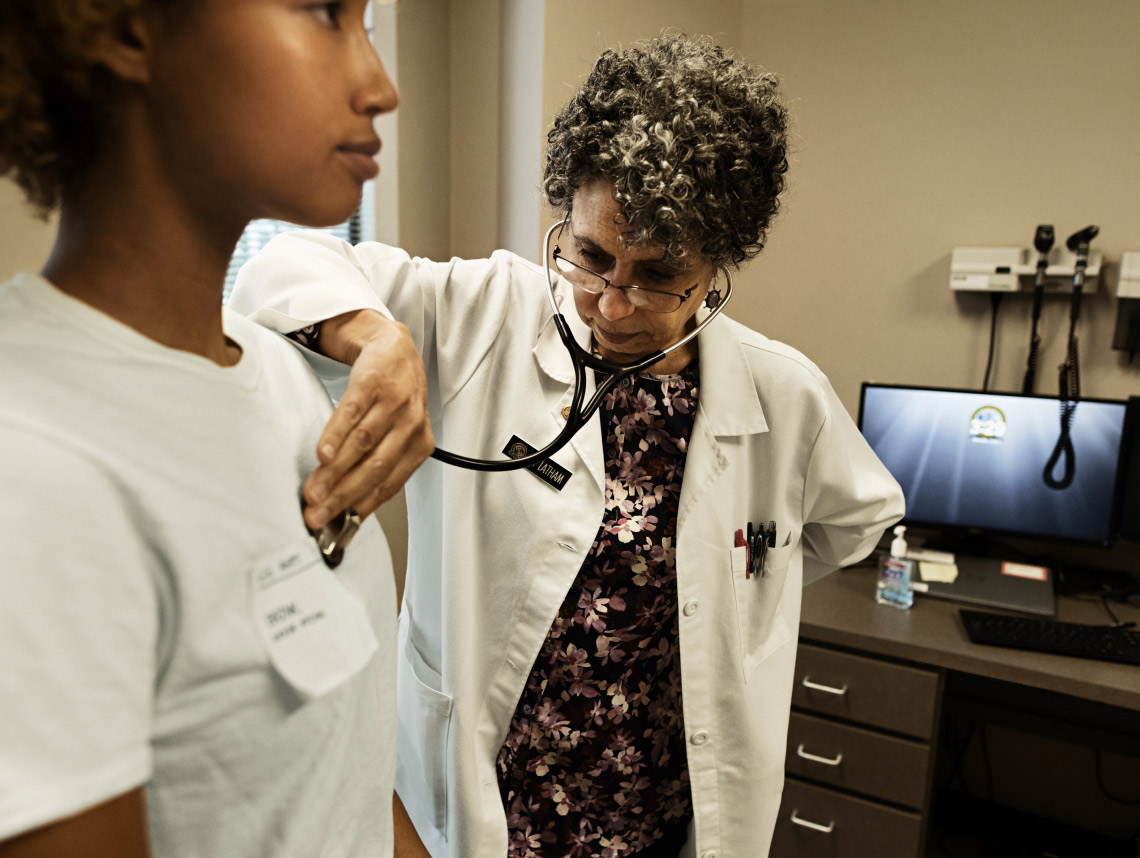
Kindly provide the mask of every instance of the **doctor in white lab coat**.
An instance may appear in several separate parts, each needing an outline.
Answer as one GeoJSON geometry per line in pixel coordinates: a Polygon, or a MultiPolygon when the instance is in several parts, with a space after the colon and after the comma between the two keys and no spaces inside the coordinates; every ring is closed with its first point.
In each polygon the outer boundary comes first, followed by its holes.
{"type": "MultiPolygon", "coordinates": [[[[485,474],[427,461],[406,485],[410,533],[407,579],[400,618],[398,794],[434,858],[583,855],[749,857],[766,855],[779,808],[802,585],[865,556],[903,511],[902,492],[868,447],[823,374],[805,356],[722,315],[652,375],[699,367],[699,397],[687,440],[675,520],[670,636],[679,649],[680,689],[676,742],[683,748],[685,783],[681,827],[647,846],[653,832],[632,836],[622,808],[609,810],[617,828],[571,843],[530,836],[505,802],[512,793],[500,765],[505,743],[517,730],[536,669],[558,644],[557,630],[620,487],[599,413],[553,458],[555,476],[543,478],[529,470],[485,474]],[[775,521],[776,537],[759,574],[752,574],[736,531],[775,521]]],[[[349,244],[320,233],[293,233],[277,238],[242,271],[230,306],[285,334],[357,310],[391,315],[408,327],[424,359],[435,440],[442,449],[497,458],[514,438],[540,447],[560,431],[572,394],[573,368],[550,316],[544,268],[503,250],[484,260],[432,262],[377,243],[349,244]]],[[[622,363],[676,339],[700,318],[719,263],[733,262],[681,229],[688,255],[672,253],[669,239],[631,240],[631,229],[642,222],[636,206],[621,200],[626,181],[594,163],[561,204],[570,218],[558,241],[561,251],[605,276],[606,284],[593,293],[573,279],[556,278],[557,295],[578,342],[622,363]],[[643,312],[639,290],[673,292],[681,306],[674,312],[643,312]]],[[[707,44],[671,38],[603,60],[635,66],[687,51],[719,64],[723,55],[707,44]]],[[[773,202],[758,228],[761,238],[782,182],[783,112],[776,104],[765,139],[780,138],[764,190],[773,202]]],[[[345,386],[348,367],[311,352],[308,356],[335,396],[345,386]]],[[[557,788],[535,790],[532,811],[540,816],[563,799],[557,788]]],[[[602,59],[584,90],[605,85],[602,59]]],[[[560,205],[550,179],[560,168],[548,164],[547,198],[560,205]]],[[[756,76],[747,66],[729,59],[732,70],[756,76]]],[[[775,83],[763,75],[759,85],[774,96],[775,83]]],[[[649,79],[660,78],[660,65],[644,70],[649,79]]]]}

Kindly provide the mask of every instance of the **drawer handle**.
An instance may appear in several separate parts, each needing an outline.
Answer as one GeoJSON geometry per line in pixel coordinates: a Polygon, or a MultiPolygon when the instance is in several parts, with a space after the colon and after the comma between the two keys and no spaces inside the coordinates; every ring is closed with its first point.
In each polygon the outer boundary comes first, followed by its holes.
{"type": "Polygon", "coordinates": [[[800,758],[814,762],[830,766],[836,766],[840,764],[843,758],[843,754],[839,753],[833,758],[829,758],[816,755],[809,753],[804,750],[804,745],[800,744],[797,749],[797,754],[800,758]]]}
{"type": "Polygon", "coordinates": [[[810,680],[806,674],[802,681],[802,686],[811,690],[820,691],[840,696],[845,695],[848,689],[846,684],[841,688],[837,688],[812,682],[810,680]]]}
{"type": "Polygon", "coordinates": [[[797,816],[797,811],[793,810],[790,817],[792,823],[800,826],[824,833],[830,833],[834,830],[835,824],[834,819],[825,826],[821,824],[802,819],[797,816]]]}

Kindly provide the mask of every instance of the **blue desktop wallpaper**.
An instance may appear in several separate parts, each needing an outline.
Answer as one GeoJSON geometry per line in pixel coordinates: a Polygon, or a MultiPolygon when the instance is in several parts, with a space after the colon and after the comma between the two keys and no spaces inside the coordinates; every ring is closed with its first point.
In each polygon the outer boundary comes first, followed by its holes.
{"type": "MultiPolygon", "coordinates": [[[[1042,474],[1060,435],[1059,403],[1054,399],[988,393],[865,386],[860,423],[865,439],[904,489],[907,520],[1082,540],[1107,541],[1111,535],[1111,515],[1124,419],[1125,403],[1080,401],[1070,424],[1076,473],[1072,484],[1061,491],[1047,487],[1042,474]]],[[[1063,476],[1063,460],[1051,471],[1056,478],[1063,476]]]]}

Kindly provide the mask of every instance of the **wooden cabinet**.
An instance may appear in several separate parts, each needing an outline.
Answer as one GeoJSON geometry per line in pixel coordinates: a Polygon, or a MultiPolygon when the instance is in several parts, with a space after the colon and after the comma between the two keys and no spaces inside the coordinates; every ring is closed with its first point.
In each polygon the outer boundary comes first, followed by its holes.
{"type": "MultiPolygon", "coordinates": [[[[1126,850],[1068,849],[1058,845],[1058,825],[1064,837],[1127,838],[1136,830],[1136,809],[1105,798],[1095,776],[1097,760],[1116,753],[1134,759],[1140,751],[1135,725],[1140,707],[1140,687],[1135,666],[971,644],[962,626],[957,603],[939,599],[917,599],[910,612],[884,608],[873,600],[877,568],[868,564],[829,575],[804,589],[787,755],[784,799],[770,854],[772,858],[921,856],[926,848],[939,855],[937,831],[927,834],[936,747],[943,725],[967,723],[976,739],[973,792],[965,774],[956,781],[963,791],[987,799],[968,806],[939,794],[939,823],[950,833],[969,833],[977,850],[955,849],[954,854],[1131,854],[1126,850]],[[1039,822],[1011,829],[1009,813],[1018,811],[1039,822]]],[[[1102,604],[1058,594],[1056,619],[1091,626],[1106,622],[1102,604]]],[[[969,772],[967,748],[955,748],[952,771],[969,772]]],[[[1120,606],[1122,620],[1140,622],[1140,608],[1120,606]]]]}
{"type": "Polygon", "coordinates": [[[798,653],[786,761],[787,781],[771,852],[773,858],[804,858],[811,855],[832,858],[914,858],[921,855],[929,807],[936,734],[943,677],[941,672],[801,641],[798,653]]]}

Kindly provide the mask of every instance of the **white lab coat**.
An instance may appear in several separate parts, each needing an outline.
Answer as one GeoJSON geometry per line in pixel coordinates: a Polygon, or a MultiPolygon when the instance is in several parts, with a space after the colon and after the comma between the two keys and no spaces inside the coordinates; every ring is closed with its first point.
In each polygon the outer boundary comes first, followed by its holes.
{"type": "MultiPolygon", "coordinates": [[[[685,856],[753,858],[766,854],[780,803],[802,585],[870,553],[884,529],[903,515],[902,491],[867,446],[822,373],[799,353],[722,316],[699,335],[700,395],[680,499],[676,557],[684,716],[694,811],[685,856]],[[774,519],[779,545],[769,552],[765,575],[745,580],[743,548],[733,548],[736,529],[774,519]]],[[[397,790],[434,858],[504,858],[507,832],[494,764],[533,662],[598,530],[603,513],[604,457],[597,414],[554,459],[573,474],[561,492],[526,470],[486,475],[427,461],[407,484],[410,536],[407,581],[400,619],[399,732],[397,790]]],[[[409,328],[425,359],[436,444],[454,452],[498,458],[512,435],[540,447],[559,431],[572,390],[572,367],[551,320],[542,269],[504,250],[487,260],[434,263],[373,242],[354,247],[316,232],[278,237],[242,271],[231,306],[282,332],[353,309],[385,307],[409,328]]],[[[558,286],[563,308],[579,343],[590,342],[565,283],[558,286]]],[[[345,368],[315,356],[314,363],[334,393],[345,384],[345,368]]]]}

